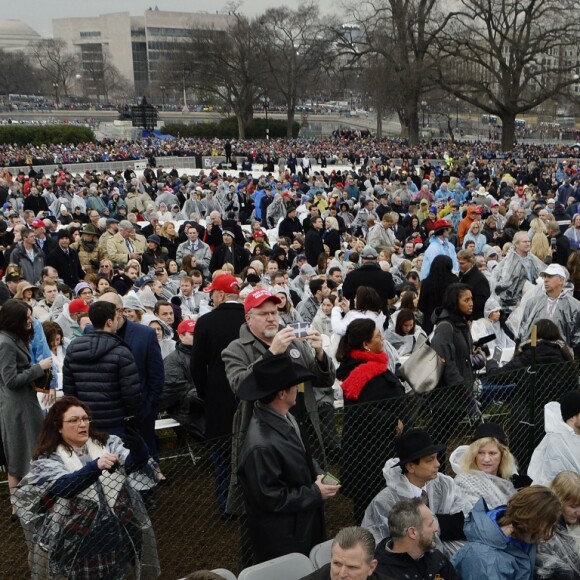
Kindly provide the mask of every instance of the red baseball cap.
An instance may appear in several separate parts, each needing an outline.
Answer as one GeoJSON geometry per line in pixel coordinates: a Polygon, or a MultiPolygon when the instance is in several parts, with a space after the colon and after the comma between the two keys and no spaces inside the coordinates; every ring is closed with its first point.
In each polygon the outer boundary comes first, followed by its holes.
{"type": "Polygon", "coordinates": [[[46,226],[43,220],[39,219],[35,219],[32,223],[31,225],[33,228],[46,227],[46,226]]]}
{"type": "Polygon", "coordinates": [[[261,306],[265,302],[269,300],[273,301],[276,304],[280,304],[282,301],[278,296],[263,288],[254,290],[248,294],[244,302],[244,309],[246,314],[252,309],[261,306]]]}
{"type": "Polygon", "coordinates": [[[203,291],[207,293],[211,292],[215,290],[219,290],[229,294],[239,294],[240,290],[239,286],[238,281],[233,275],[229,274],[221,274],[214,279],[210,285],[206,287],[203,291]]]}
{"type": "Polygon", "coordinates": [[[78,298],[71,301],[68,306],[69,313],[74,314],[76,313],[87,312],[89,311],[89,306],[82,298],[78,298]]]}
{"type": "Polygon", "coordinates": [[[196,324],[196,321],[189,319],[185,320],[183,320],[178,326],[177,331],[178,335],[181,335],[187,332],[194,333],[196,324]]]}

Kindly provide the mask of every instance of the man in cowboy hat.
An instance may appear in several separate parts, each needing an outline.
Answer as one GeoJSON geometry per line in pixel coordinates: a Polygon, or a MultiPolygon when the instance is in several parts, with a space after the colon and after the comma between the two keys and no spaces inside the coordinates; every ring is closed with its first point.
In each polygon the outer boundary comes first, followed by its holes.
{"type": "Polygon", "coordinates": [[[426,504],[437,517],[439,523],[442,546],[438,546],[449,556],[453,555],[462,544],[456,541],[465,539],[463,532],[464,515],[471,510],[466,498],[462,497],[452,478],[439,472],[440,465],[437,456],[446,447],[434,443],[429,434],[423,429],[409,429],[395,441],[395,449],[398,457],[388,460],[383,471],[387,485],[371,502],[367,508],[361,525],[370,530],[378,544],[385,538],[390,537],[388,517],[391,510],[398,501],[421,496],[426,504]]]}
{"type": "Polygon", "coordinates": [[[420,274],[421,281],[425,279],[429,273],[431,265],[435,257],[439,255],[446,255],[450,257],[453,263],[453,272],[459,272],[459,266],[454,245],[449,240],[449,236],[453,228],[451,223],[443,219],[439,219],[435,221],[433,228],[433,234],[430,239],[429,244],[425,252],[420,274]]]}
{"type": "Polygon", "coordinates": [[[237,472],[242,488],[247,517],[246,521],[256,563],[290,553],[297,552],[308,555],[312,547],[325,539],[323,506],[325,501],[338,493],[340,485],[323,483],[323,472],[311,456],[303,441],[298,423],[289,411],[296,405],[298,385],[315,377],[306,367],[294,363],[288,354],[284,353],[261,359],[254,365],[252,371],[239,386],[236,396],[245,401],[255,401],[253,414],[240,455],[237,472]]]}
{"type": "Polygon", "coordinates": [[[100,267],[100,261],[106,257],[106,252],[104,248],[98,245],[99,232],[95,226],[91,224],[86,224],[80,231],[81,236],[79,241],[71,244],[70,249],[77,252],[81,266],[86,274],[97,273],[100,267]]]}

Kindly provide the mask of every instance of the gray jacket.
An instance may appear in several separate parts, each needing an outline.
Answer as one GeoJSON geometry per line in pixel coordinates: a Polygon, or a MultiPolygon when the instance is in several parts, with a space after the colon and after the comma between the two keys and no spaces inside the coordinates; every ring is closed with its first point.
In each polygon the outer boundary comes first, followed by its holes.
{"type": "MultiPolygon", "coordinates": [[[[580,302],[573,297],[572,292],[573,288],[570,284],[564,288],[556,303],[552,314],[551,319],[558,327],[566,344],[574,349],[580,345],[580,302]]],[[[540,319],[548,317],[546,313],[548,301],[547,295],[543,292],[533,300],[527,301],[523,310],[519,333],[520,340],[529,340],[532,326],[540,319]]]]}
{"type": "Polygon", "coordinates": [[[191,249],[191,243],[188,241],[184,242],[178,246],[176,253],[176,260],[180,265],[185,256],[191,254],[195,255],[198,267],[201,270],[204,277],[208,277],[209,273],[209,266],[211,258],[211,251],[209,245],[198,239],[196,248],[193,252],[191,249]]]}
{"type": "MultiPolygon", "coordinates": [[[[222,353],[222,359],[225,365],[226,375],[233,392],[236,393],[243,380],[251,374],[253,365],[264,357],[272,356],[266,345],[256,338],[250,331],[246,323],[240,327],[240,338],[232,342],[222,353]]],[[[230,513],[239,513],[243,510],[242,495],[236,476],[239,455],[247,429],[253,414],[254,402],[240,401],[238,408],[233,419],[232,432],[232,472],[227,510],[230,513]]],[[[316,377],[316,387],[330,387],[334,384],[335,376],[335,367],[325,353],[322,363],[316,360],[313,349],[306,342],[295,340],[290,343],[287,351],[290,355],[297,354],[296,358],[292,357],[294,362],[308,368],[316,377]]],[[[312,383],[307,381],[304,385],[304,398],[305,412],[317,435],[317,441],[313,441],[312,455],[322,464],[326,464],[324,449],[317,411],[317,405],[312,383]]]]}
{"type": "Polygon", "coordinates": [[[42,275],[42,271],[45,265],[45,257],[43,252],[37,245],[33,246],[34,260],[31,261],[21,242],[20,242],[12,252],[10,258],[10,262],[18,265],[21,269],[22,275],[26,281],[32,284],[37,284],[41,279],[42,275]]]}

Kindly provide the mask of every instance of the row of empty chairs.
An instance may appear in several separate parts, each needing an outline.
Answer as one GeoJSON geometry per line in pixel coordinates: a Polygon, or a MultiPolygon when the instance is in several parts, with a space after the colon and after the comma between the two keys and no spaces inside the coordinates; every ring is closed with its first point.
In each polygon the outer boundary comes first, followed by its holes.
{"type": "Polygon", "coordinates": [[[212,571],[227,580],[271,580],[275,578],[277,580],[298,580],[320,568],[331,561],[331,551],[332,539],[312,547],[309,557],[299,553],[291,553],[244,569],[237,578],[232,572],[225,569],[216,569],[212,571]]]}

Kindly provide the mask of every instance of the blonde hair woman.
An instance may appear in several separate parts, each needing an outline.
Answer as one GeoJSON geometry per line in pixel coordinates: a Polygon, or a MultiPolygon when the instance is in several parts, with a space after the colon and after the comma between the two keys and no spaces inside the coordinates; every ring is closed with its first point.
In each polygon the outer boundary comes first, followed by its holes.
{"type": "Polygon", "coordinates": [[[177,248],[180,243],[178,234],[174,222],[170,221],[167,221],[162,225],[160,234],[161,242],[161,247],[167,249],[167,259],[176,259],[177,248]]]}
{"type": "Polygon", "coordinates": [[[552,254],[549,241],[546,235],[542,232],[537,232],[533,237],[531,241],[531,247],[530,249],[531,253],[544,262],[547,263],[551,262],[552,254]]]}
{"type": "Polygon", "coordinates": [[[483,423],[476,428],[471,444],[458,447],[451,455],[449,461],[456,475],[455,482],[461,494],[472,508],[482,496],[485,500],[488,508],[492,509],[501,505],[505,505],[510,497],[515,494],[516,490],[510,479],[516,472],[516,462],[507,445],[507,438],[502,428],[497,423],[483,423]]]}

